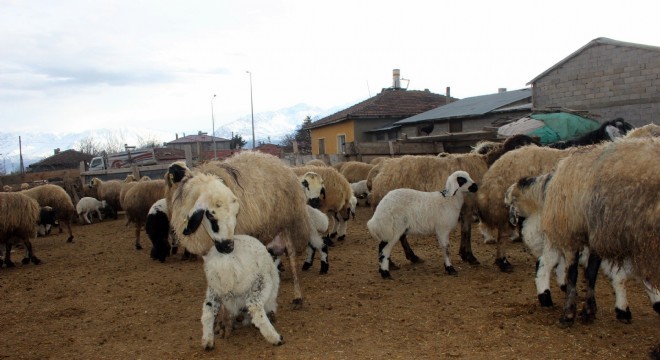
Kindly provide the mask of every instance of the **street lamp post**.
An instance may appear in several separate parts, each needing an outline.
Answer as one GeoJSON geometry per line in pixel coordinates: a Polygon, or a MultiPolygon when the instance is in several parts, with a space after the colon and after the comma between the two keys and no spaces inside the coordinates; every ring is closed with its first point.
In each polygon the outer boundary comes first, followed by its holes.
{"type": "Polygon", "coordinates": [[[214,160],[217,160],[217,149],[215,135],[214,115],[213,106],[213,102],[216,97],[216,94],[214,94],[211,100],[212,120],[212,137],[214,152],[214,160]]]}
{"type": "Polygon", "coordinates": [[[255,141],[254,122],[253,103],[252,84],[252,78],[250,70],[245,72],[249,74],[250,80],[250,90],[251,110],[251,119],[252,131],[252,135],[253,151],[255,148],[255,141]]]}

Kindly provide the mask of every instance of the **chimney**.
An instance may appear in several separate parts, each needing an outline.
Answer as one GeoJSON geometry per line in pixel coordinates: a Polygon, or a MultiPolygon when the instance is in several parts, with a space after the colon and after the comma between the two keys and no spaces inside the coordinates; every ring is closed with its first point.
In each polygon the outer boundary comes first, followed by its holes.
{"type": "Polygon", "coordinates": [[[54,155],[56,155],[60,153],[60,148],[55,148],[54,151],[54,155]]]}
{"type": "Polygon", "coordinates": [[[175,133],[175,140],[178,139],[178,133],[175,133]]]}
{"type": "Polygon", "coordinates": [[[507,88],[498,88],[498,93],[503,93],[507,91],[507,88]]]}
{"type": "Polygon", "coordinates": [[[451,101],[450,91],[450,87],[448,87],[450,86],[446,87],[446,96],[445,94],[446,100],[446,104],[449,104],[451,101]]]}
{"type": "Polygon", "coordinates": [[[395,89],[399,89],[400,87],[400,69],[393,69],[393,88],[395,89]]]}

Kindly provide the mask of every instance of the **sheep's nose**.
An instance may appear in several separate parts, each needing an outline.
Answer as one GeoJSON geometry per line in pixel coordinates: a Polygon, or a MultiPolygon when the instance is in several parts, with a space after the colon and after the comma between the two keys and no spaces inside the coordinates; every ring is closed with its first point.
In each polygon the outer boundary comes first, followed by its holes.
{"type": "Polygon", "coordinates": [[[232,252],[234,248],[234,245],[232,240],[222,240],[220,241],[214,241],[215,247],[218,252],[227,254],[232,252]]]}
{"type": "Polygon", "coordinates": [[[478,185],[475,183],[474,183],[467,189],[471,192],[476,192],[478,189],[478,185]]]}
{"type": "Polygon", "coordinates": [[[319,208],[320,206],[320,198],[311,198],[313,199],[309,199],[308,202],[309,205],[314,208],[319,208]]]}

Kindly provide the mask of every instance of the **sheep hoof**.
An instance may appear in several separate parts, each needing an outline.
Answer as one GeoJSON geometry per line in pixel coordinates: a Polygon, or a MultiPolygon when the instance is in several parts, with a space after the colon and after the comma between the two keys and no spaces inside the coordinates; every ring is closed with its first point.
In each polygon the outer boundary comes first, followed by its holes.
{"type": "Polygon", "coordinates": [[[303,267],[302,265],[302,270],[305,271],[310,269],[312,265],[312,263],[310,262],[304,262],[303,267]]]}
{"type": "Polygon", "coordinates": [[[595,312],[592,311],[585,308],[580,313],[580,320],[582,323],[586,325],[591,324],[594,322],[596,316],[595,312]]]}
{"type": "Polygon", "coordinates": [[[505,256],[502,258],[496,259],[495,264],[499,267],[502,272],[509,273],[513,272],[513,267],[508,261],[505,256]]]}
{"type": "Polygon", "coordinates": [[[35,256],[32,256],[30,259],[34,265],[39,265],[41,262],[42,261],[35,256]]]}
{"type": "Polygon", "coordinates": [[[70,235],[67,239],[68,240],[65,242],[70,243],[73,241],[73,235],[70,235]]]}
{"type": "Polygon", "coordinates": [[[335,238],[337,235],[337,233],[335,232],[332,233],[328,236],[331,238],[335,238]]]}
{"type": "Polygon", "coordinates": [[[345,240],[345,235],[342,235],[337,238],[338,241],[342,241],[345,240]]]}
{"type": "Polygon", "coordinates": [[[326,237],[323,238],[324,244],[330,247],[333,247],[335,245],[333,241],[332,242],[331,238],[326,236],[326,237]]]}
{"type": "Polygon", "coordinates": [[[391,259],[389,262],[389,268],[392,270],[399,270],[400,268],[399,266],[395,264],[391,259]]]}
{"type": "Polygon", "coordinates": [[[9,260],[5,260],[5,264],[7,268],[15,267],[15,264],[13,262],[9,260]]]}
{"type": "Polygon", "coordinates": [[[173,246],[171,250],[171,254],[174,255],[176,255],[178,251],[178,246],[173,246]]]}
{"type": "Polygon", "coordinates": [[[140,244],[136,244],[135,247],[136,250],[141,250],[143,249],[141,245],[140,244]]]}
{"type": "Polygon", "coordinates": [[[625,311],[617,308],[615,308],[616,318],[620,321],[624,323],[629,324],[632,322],[632,315],[630,309],[627,307],[625,311]]]}
{"type": "Polygon", "coordinates": [[[205,351],[210,351],[214,349],[214,345],[205,345],[204,348],[205,351]]]}
{"type": "Polygon", "coordinates": [[[560,318],[559,323],[559,327],[562,328],[567,328],[572,326],[574,322],[574,318],[573,317],[569,317],[565,315],[562,315],[560,318]]]}
{"type": "Polygon", "coordinates": [[[327,274],[329,269],[329,264],[326,262],[321,262],[321,265],[320,274],[327,274]]]}
{"type": "Polygon", "coordinates": [[[303,305],[303,301],[302,298],[296,298],[292,301],[293,309],[301,309],[303,305]]]}
{"type": "Polygon", "coordinates": [[[389,271],[387,270],[385,270],[379,269],[380,274],[383,279],[387,279],[392,280],[392,278],[389,271]]]}
{"type": "Polygon", "coordinates": [[[563,283],[560,287],[560,290],[565,293],[567,290],[567,286],[564,284],[563,283]]]}
{"type": "Polygon", "coordinates": [[[653,308],[656,312],[656,313],[660,314],[660,302],[656,302],[655,304],[654,302],[653,308]]]}
{"type": "Polygon", "coordinates": [[[273,345],[277,346],[280,346],[284,344],[284,339],[282,335],[280,335],[280,337],[279,341],[275,344],[273,345]]]}
{"type": "Polygon", "coordinates": [[[549,289],[546,289],[543,293],[539,294],[538,293],[538,298],[539,302],[542,307],[551,307],[554,305],[552,299],[551,293],[549,289]]]}
{"type": "Polygon", "coordinates": [[[419,256],[412,254],[408,259],[411,263],[416,264],[424,263],[424,260],[418,257],[419,256]]]}
{"type": "Polygon", "coordinates": [[[471,265],[479,265],[480,263],[476,257],[475,257],[471,251],[466,251],[462,250],[458,252],[460,256],[463,261],[467,262],[471,265]]]}
{"type": "Polygon", "coordinates": [[[29,264],[30,262],[30,258],[28,257],[24,258],[21,261],[22,264],[25,265],[29,264]]]}
{"type": "Polygon", "coordinates": [[[457,276],[458,274],[454,267],[452,266],[445,266],[445,272],[449,275],[453,276],[457,276]]]}

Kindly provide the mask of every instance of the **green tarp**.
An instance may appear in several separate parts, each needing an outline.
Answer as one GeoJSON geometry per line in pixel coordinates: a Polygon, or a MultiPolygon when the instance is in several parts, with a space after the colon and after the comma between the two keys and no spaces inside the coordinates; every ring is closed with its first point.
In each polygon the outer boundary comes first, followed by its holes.
{"type": "Polygon", "coordinates": [[[542,145],[553,143],[559,141],[563,141],[575,138],[592,131],[598,129],[600,125],[597,121],[567,113],[549,113],[545,114],[536,114],[529,117],[544,122],[545,126],[534,130],[527,135],[538,136],[542,145]]]}

